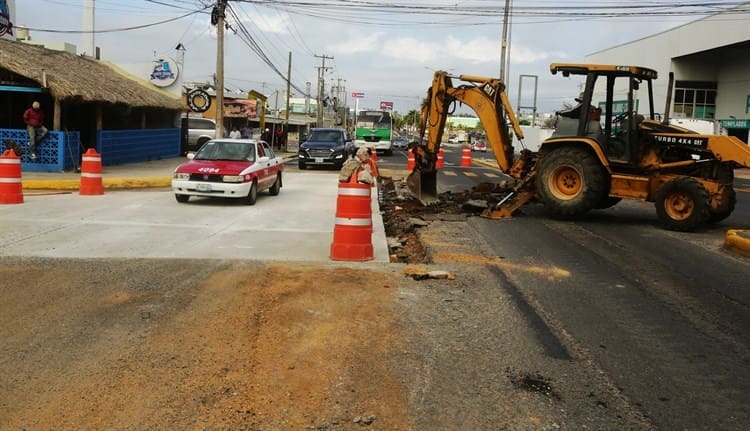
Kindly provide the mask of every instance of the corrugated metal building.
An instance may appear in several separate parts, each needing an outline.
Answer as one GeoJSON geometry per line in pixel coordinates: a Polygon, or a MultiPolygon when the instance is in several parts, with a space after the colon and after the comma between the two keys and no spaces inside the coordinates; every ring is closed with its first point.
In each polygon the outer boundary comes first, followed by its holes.
{"type": "MultiPolygon", "coordinates": [[[[748,132],[750,128],[750,24],[750,2],[719,13],[654,35],[589,54],[584,60],[589,63],[644,66],[656,70],[659,74],[659,79],[655,81],[654,98],[657,110],[662,112],[666,104],[669,72],[675,73],[670,118],[718,121],[727,133],[748,142],[748,132]]],[[[644,91],[640,114],[647,107],[647,96],[644,91]]],[[[598,92],[593,101],[593,105],[605,98],[598,92]]]]}

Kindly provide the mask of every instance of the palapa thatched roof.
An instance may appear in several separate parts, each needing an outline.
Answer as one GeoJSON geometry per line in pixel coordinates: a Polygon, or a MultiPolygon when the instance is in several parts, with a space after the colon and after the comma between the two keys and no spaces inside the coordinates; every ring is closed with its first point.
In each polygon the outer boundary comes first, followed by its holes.
{"type": "Polygon", "coordinates": [[[46,84],[50,95],[62,101],[74,101],[94,103],[122,104],[134,107],[161,108],[178,110],[183,108],[181,100],[166,95],[159,91],[147,87],[138,82],[123,75],[97,60],[64,52],[24,43],[0,39],[0,67],[34,81],[43,87],[46,74],[46,84]]]}

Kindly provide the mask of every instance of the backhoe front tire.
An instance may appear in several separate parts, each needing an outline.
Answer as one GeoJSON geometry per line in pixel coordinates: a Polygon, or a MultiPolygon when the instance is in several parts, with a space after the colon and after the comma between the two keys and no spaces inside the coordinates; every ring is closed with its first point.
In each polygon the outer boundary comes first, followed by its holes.
{"type": "Polygon", "coordinates": [[[665,183],[658,191],[656,197],[656,211],[661,224],[667,229],[677,231],[691,231],[700,225],[708,221],[710,217],[710,211],[709,194],[703,185],[694,179],[687,177],[679,177],[665,183]]]}
{"type": "Polygon", "coordinates": [[[579,216],[598,206],[605,197],[606,184],[604,171],[597,157],[590,152],[578,147],[560,147],[547,152],[542,157],[535,184],[536,192],[543,202],[547,211],[553,216],[563,218],[571,218],[579,216]]]}

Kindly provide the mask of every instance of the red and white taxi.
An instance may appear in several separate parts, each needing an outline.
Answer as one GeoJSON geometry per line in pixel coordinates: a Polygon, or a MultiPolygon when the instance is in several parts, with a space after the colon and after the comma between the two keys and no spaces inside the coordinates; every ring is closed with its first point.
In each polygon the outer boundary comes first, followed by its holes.
{"type": "Polygon", "coordinates": [[[185,203],[192,196],[242,198],[250,205],[255,204],[258,192],[268,190],[271,195],[278,195],[282,184],[283,159],[276,156],[268,144],[263,141],[248,139],[215,139],[205,143],[194,155],[188,155],[190,161],[177,167],[173,175],[172,186],[177,202],[185,203]]]}
{"type": "Polygon", "coordinates": [[[485,142],[483,141],[475,141],[471,146],[471,151],[478,151],[485,152],[487,151],[487,147],[485,142]]]}

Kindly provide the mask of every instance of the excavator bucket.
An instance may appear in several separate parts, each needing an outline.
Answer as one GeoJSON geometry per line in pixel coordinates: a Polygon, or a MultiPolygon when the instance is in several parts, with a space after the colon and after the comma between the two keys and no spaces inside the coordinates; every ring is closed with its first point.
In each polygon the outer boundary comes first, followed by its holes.
{"type": "Polygon", "coordinates": [[[407,178],[407,186],[410,193],[426,206],[437,201],[438,200],[437,191],[437,171],[425,172],[416,169],[411,172],[407,178]]]}

